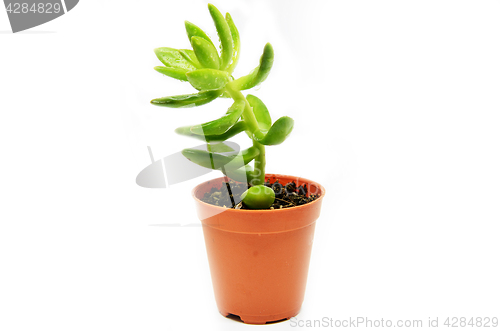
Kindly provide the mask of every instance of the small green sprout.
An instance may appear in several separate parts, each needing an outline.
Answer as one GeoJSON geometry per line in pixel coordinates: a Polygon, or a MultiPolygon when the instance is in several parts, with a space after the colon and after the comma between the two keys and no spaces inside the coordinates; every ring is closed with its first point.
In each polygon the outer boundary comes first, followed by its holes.
{"type": "Polygon", "coordinates": [[[293,130],[294,120],[284,115],[273,123],[266,105],[256,96],[249,94],[245,97],[241,91],[250,89],[264,82],[271,70],[274,58],[274,52],[270,43],[266,44],[258,66],[246,75],[235,79],[232,74],[237,64],[240,53],[240,35],[229,13],[224,17],[216,7],[209,3],[208,8],[216,28],[220,41],[220,53],[205,32],[197,26],[186,21],[185,26],[192,49],[176,49],[164,47],[155,49],[155,54],[164,65],[153,68],[158,72],[181,81],[187,81],[198,91],[197,93],[159,98],[150,102],[155,105],[174,108],[194,107],[208,103],[220,97],[232,98],[234,102],[224,115],[218,119],[197,125],[181,127],[175,130],[178,134],[202,140],[207,142],[207,151],[196,149],[183,149],[182,154],[191,161],[206,168],[220,170],[224,175],[237,181],[250,183],[253,187],[243,195],[243,201],[247,207],[254,209],[266,209],[274,202],[274,190],[263,186],[265,179],[265,145],[280,145],[293,130]],[[244,131],[252,141],[252,146],[238,152],[228,152],[223,148],[218,147],[221,143],[244,131]],[[254,160],[253,167],[248,164],[254,160]]]}
{"type": "Polygon", "coordinates": [[[272,188],[268,187],[264,185],[257,185],[253,186],[243,193],[241,197],[243,202],[248,207],[252,209],[266,209],[270,207],[274,202],[275,198],[275,194],[272,188]]]}

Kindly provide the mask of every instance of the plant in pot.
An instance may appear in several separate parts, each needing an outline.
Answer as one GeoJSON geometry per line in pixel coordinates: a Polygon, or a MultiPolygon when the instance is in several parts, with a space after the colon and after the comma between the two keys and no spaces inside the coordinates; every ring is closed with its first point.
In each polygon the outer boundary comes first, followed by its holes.
{"type": "Polygon", "coordinates": [[[266,159],[266,147],[283,143],[292,130],[294,122],[290,117],[284,116],[273,122],[265,104],[254,95],[244,95],[242,91],[250,89],[262,83],[267,77],[272,67],[274,56],[273,48],[269,43],[265,45],[259,65],[247,75],[235,79],[232,75],[240,54],[240,35],[229,13],[224,16],[210,3],[208,7],[220,40],[220,53],[204,31],[186,20],[185,26],[192,49],[156,48],[155,53],[164,66],[155,67],[156,71],[181,81],[188,81],[198,93],[159,98],[151,101],[153,105],[176,108],[200,106],[219,98],[231,98],[233,103],[222,117],[209,122],[175,129],[178,134],[205,141],[204,148],[191,148],[183,150],[182,154],[191,161],[205,168],[220,170],[225,176],[202,183],[193,189],[193,193],[198,215],[202,223],[216,301],[220,313],[225,316],[238,315],[244,323],[261,324],[291,318],[299,312],[303,301],[315,226],[325,191],[321,184],[299,177],[265,173],[266,159]],[[244,150],[236,151],[226,141],[242,132],[246,133],[253,144],[244,150]]]}

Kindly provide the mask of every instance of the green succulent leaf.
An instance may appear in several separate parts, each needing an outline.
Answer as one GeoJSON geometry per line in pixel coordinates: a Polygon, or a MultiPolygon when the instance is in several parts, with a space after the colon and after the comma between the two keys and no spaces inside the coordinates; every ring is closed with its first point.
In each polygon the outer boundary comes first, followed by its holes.
{"type": "Polygon", "coordinates": [[[229,130],[238,120],[241,116],[243,112],[245,107],[245,103],[242,99],[233,103],[224,116],[216,120],[215,120],[191,127],[191,132],[198,135],[219,135],[223,134],[229,130]]]}
{"type": "Polygon", "coordinates": [[[185,149],[181,152],[187,159],[205,168],[229,171],[233,171],[244,166],[254,159],[259,153],[257,148],[252,146],[250,148],[228,156],[220,154],[197,149],[185,149]]]}
{"type": "Polygon", "coordinates": [[[154,99],[150,102],[155,105],[168,107],[173,108],[186,108],[190,107],[199,106],[210,102],[217,98],[222,92],[221,90],[214,90],[210,91],[205,91],[193,94],[180,95],[176,96],[172,96],[154,99]]]}
{"type": "Polygon", "coordinates": [[[271,127],[272,123],[271,117],[267,108],[263,102],[260,99],[253,95],[248,94],[246,98],[250,105],[253,109],[253,112],[258,123],[260,129],[268,131],[271,127]]]}
{"type": "Polygon", "coordinates": [[[264,145],[278,145],[285,141],[287,137],[291,132],[293,128],[294,122],[292,118],[285,116],[283,116],[276,121],[267,132],[263,131],[260,132],[265,133],[264,137],[260,139],[254,135],[253,138],[256,141],[264,145]]]}
{"type": "Polygon", "coordinates": [[[227,131],[225,133],[218,135],[210,135],[196,134],[191,131],[191,126],[178,127],[175,131],[178,134],[190,137],[207,142],[211,142],[224,141],[231,138],[236,135],[246,130],[247,126],[245,122],[239,121],[227,131]]]}
{"type": "Polygon", "coordinates": [[[193,48],[195,54],[199,62],[203,67],[213,69],[219,69],[219,57],[216,49],[211,42],[209,42],[202,38],[194,35],[191,39],[191,44],[193,48]]]}
{"type": "Polygon", "coordinates": [[[179,52],[191,65],[198,69],[201,69],[202,67],[197,58],[193,50],[187,49],[180,49],[179,52]]]}
{"type": "Polygon", "coordinates": [[[159,66],[154,67],[154,68],[157,72],[182,81],[186,81],[188,80],[186,76],[187,70],[183,69],[169,67],[159,66]]]}
{"type": "Polygon", "coordinates": [[[229,80],[229,75],[227,72],[213,69],[197,69],[199,70],[192,71],[186,74],[187,79],[191,84],[195,88],[199,90],[217,90],[222,88],[226,85],[229,80]]]}
{"type": "Polygon", "coordinates": [[[252,88],[262,83],[266,79],[270,72],[274,59],[274,52],[272,47],[269,43],[265,45],[263,54],[260,59],[260,63],[251,73],[236,80],[235,83],[236,86],[240,86],[240,90],[244,90],[252,88]]]}
{"type": "Polygon", "coordinates": [[[262,185],[256,185],[251,187],[241,195],[242,200],[245,205],[251,209],[266,209],[270,207],[274,203],[275,199],[275,193],[272,188],[261,184],[262,185]]]}
{"type": "Polygon", "coordinates": [[[165,47],[161,47],[154,50],[154,51],[159,60],[167,67],[171,67],[191,71],[197,68],[193,65],[183,57],[179,50],[171,48],[165,47]]]}
{"type": "Polygon", "coordinates": [[[226,164],[230,162],[234,157],[230,157],[219,154],[214,153],[210,153],[206,151],[195,149],[185,149],[181,152],[186,158],[192,162],[197,164],[203,167],[211,169],[220,169],[226,164]]]}
{"type": "Polygon", "coordinates": [[[244,165],[246,166],[236,169],[226,170],[224,173],[226,176],[234,180],[234,181],[243,183],[250,182],[253,177],[253,168],[249,165],[244,165]]]}
{"type": "Polygon", "coordinates": [[[216,143],[210,144],[210,151],[214,153],[223,153],[234,152],[234,149],[228,145],[222,142],[218,143],[216,143]]]}
{"type": "Polygon", "coordinates": [[[224,170],[229,171],[238,169],[247,164],[256,158],[259,154],[259,150],[255,147],[252,146],[247,149],[241,151],[233,157],[232,158],[228,163],[224,165],[224,170]]]}
{"type": "Polygon", "coordinates": [[[224,17],[217,8],[213,5],[209,3],[208,7],[219,37],[221,45],[220,66],[220,70],[225,70],[230,64],[233,52],[233,43],[230,29],[224,17]]]}
{"type": "Polygon", "coordinates": [[[232,61],[227,70],[230,74],[233,72],[238,62],[240,53],[240,38],[239,33],[234,23],[230,14],[226,12],[226,21],[229,27],[231,34],[233,44],[233,48],[232,61]]]}
{"type": "Polygon", "coordinates": [[[212,45],[215,49],[215,47],[213,43],[206,33],[200,28],[194,24],[188,21],[185,21],[185,26],[188,37],[190,42],[194,36],[202,38],[212,45]]]}

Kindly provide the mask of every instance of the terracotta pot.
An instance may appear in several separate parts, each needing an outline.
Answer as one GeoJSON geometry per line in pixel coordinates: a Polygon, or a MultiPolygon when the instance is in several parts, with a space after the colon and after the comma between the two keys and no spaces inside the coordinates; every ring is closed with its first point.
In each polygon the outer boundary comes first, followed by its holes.
{"type": "Polygon", "coordinates": [[[319,217],[322,199],[326,190],[319,184],[303,178],[281,175],[265,175],[273,182],[277,179],[283,184],[296,180],[297,186],[307,184],[308,193],[316,193],[321,196],[312,202],[301,206],[276,210],[243,210],[227,209],[202,202],[200,198],[214,186],[220,188],[226,178],[222,177],[205,182],[195,187],[192,193],[196,203],[198,215],[202,223],[216,302],[220,313],[225,316],[232,314],[240,317],[243,322],[251,324],[260,324],[290,318],[298,314],[303,302],[316,220],[319,217]]]}

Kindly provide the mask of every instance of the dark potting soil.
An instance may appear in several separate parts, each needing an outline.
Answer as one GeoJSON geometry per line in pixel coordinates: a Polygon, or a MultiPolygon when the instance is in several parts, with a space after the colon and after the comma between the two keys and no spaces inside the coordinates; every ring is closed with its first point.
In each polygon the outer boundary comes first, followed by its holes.
{"type": "MultiPolygon", "coordinates": [[[[270,183],[269,178],[264,185],[265,185],[273,189],[275,193],[275,200],[273,204],[269,209],[277,209],[288,208],[303,205],[319,198],[319,195],[313,194],[307,195],[307,187],[305,184],[297,187],[297,184],[293,181],[289,182],[284,185],[280,183],[278,179],[273,183],[270,183]]],[[[230,180],[225,182],[224,182],[220,189],[213,187],[210,191],[205,193],[201,201],[217,206],[235,209],[249,209],[241,200],[241,196],[251,185],[249,184],[241,183],[230,180]]]]}

